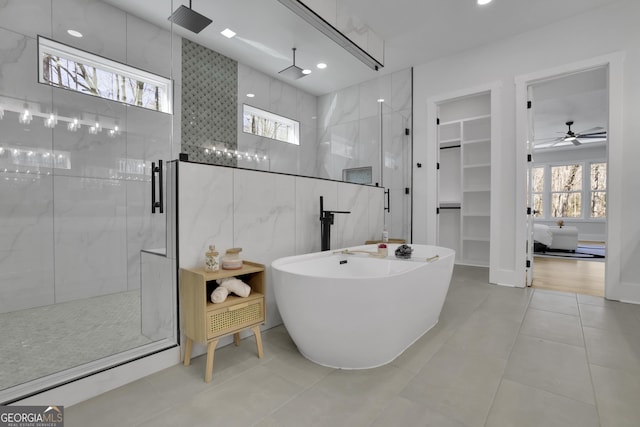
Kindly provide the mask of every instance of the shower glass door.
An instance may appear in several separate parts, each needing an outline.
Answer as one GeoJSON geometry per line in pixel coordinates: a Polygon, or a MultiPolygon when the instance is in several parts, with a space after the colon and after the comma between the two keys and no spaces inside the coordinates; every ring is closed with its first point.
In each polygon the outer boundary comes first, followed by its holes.
{"type": "MultiPolygon", "coordinates": [[[[144,85],[103,73],[100,67],[60,53],[45,58],[40,42],[49,39],[127,71],[173,79],[173,38],[171,32],[152,25],[105,2],[95,0],[9,1],[0,5],[0,201],[0,403],[8,403],[25,396],[175,344],[175,313],[151,313],[145,303],[144,253],[159,257],[158,265],[166,264],[166,214],[151,214],[151,161],[172,158],[173,115],[156,107],[160,95],[143,107],[143,98],[149,96],[144,85]],[[171,325],[155,328],[152,323],[162,318],[171,325]],[[49,71],[48,81],[42,82],[42,70],[49,71]]],[[[160,287],[153,297],[171,310],[176,276],[167,268],[169,285],[160,287]]],[[[170,16],[171,0],[157,2],[170,16]]]]}

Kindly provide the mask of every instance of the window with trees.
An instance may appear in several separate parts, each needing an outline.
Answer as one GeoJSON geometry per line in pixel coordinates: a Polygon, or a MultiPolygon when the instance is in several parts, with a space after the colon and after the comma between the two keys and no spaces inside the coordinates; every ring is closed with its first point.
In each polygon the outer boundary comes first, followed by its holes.
{"type": "Polygon", "coordinates": [[[299,122],[270,112],[265,111],[255,107],[243,104],[243,131],[251,134],[297,145],[299,145],[299,122]]]}
{"type": "Polygon", "coordinates": [[[545,214],[544,203],[544,191],[545,185],[544,175],[545,167],[534,167],[532,170],[532,175],[533,209],[533,213],[534,217],[538,218],[542,218],[545,214]]]}
{"type": "Polygon", "coordinates": [[[551,166],[551,216],[554,218],[578,218],[582,216],[581,208],[582,198],[582,164],[574,164],[572,165],[551,166]]]}
{"type": "Polygon", "coordinates": [[[171,81],[163,77],[65,45],[43,37],[38,36],[39,60],[39,82],[53,86],[145,108],[168,113],[172,113],[171,81]]]}
{"type": "Polygon", "coordinates": [[[607,163],[591,163],[590,168],[590,181],[591,185],[590,204],[590,218],[601,218],[606,217],[606,201],[607,179],[607,163]]]}
{"type": "Polygon", "coordinates": [[[589,219],[606,218],[607,168],[606,162],[587,162],[567,164],[549,164],[535,166],[532,170],[532,179],[531,188],[532,192],[533,214],[535,218],[544,219],[576,218],[589,219]]]}

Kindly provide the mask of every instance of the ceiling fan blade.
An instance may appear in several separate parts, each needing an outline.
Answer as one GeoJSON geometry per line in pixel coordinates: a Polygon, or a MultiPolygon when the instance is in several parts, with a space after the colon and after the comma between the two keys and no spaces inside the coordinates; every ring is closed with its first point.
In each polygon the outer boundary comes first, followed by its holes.
{"type": "Polygon", "coordinates": [[[582,133],[577,134],[578,137],[602,137],[606,136],[606,132],[604,131],[600,132],[582,133]]]}
{"type": "Polygon", "coordinates": [[[601,133],[606,132],[603,127],[601,127],[597,126],[599,127],[595,127],[579,132],[575,132],[578,134],[585,135],[583,134],[596,133],[601,133]],[[595,132],[598,131],[600,132],[595,132]]]}
{"type": "Polygon", "coordinates": [[[570,141],[576,146],[578,146],[582,144],[577,138],[570,141]]]}
{"type": "Polygon", "coordinates": [[[539,138],[534,139],[534,142],[538,143],[542,142],[561,141],[564,139],[564,136],[560,137],[542,138],[537,139],[539,138]]]}
{"type": "Polygon", "coordinates": [[[576,136],[577,138],[588,139],[606,139],[606,134],[590,134],[584,135],[580,134],[576,136]]]}

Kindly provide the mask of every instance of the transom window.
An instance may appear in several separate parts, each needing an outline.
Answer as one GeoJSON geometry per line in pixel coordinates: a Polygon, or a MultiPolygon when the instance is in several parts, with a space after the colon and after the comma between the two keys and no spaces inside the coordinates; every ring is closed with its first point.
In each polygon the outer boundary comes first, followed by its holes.
{"type": "Polygon", "coordinates": [[[53,86],[145,108],[168,113],[172,113],[171,81],[163,77],[59,43],[49,39],[39,36],[38,40],[39,58],[39,82],[53,86]]]}
{"type": "Polygon", "coordinates": [[[535,218],[544,219],[576,218],[587,219],[606,218],[607,166],[606,162],[579,162],[581,163],[545,165],[534,167],[532,171],[532,198],[533,214],[535,218]]]}
{"type": "Polygon", "coordinates": [[[243,131],[251,134],[297,145],[299,145],[299,122],[249,105],[243,104],[243,131]]]}

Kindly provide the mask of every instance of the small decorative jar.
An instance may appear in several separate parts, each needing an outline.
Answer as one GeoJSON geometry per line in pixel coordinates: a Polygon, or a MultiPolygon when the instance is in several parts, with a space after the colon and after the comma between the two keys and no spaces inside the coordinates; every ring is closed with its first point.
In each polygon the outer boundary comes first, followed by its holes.
{"type": "Polygon", "coordinates": [[[384,243],[380,243],[377,248],[378,249],[378,253],[380,256],[387,257],[388,255],[388,249],[386,244],[384,243]]]}
{"type": "Polygon", "coordinates": [[[226,270],[230,270],[241,269],[243,265],[243,261],[238,254],[242,251],[242,248],[229,248],[226,252],[222,259],[222,268],[226,270]]]}
{"type": "Polygon", "coordinates": [[[210,245],[209,250],[205,255],[205,270],[210,271],[217,271],[220,269],[219,258],[219,253],[215,249],[215,245],[210,245]]]}

